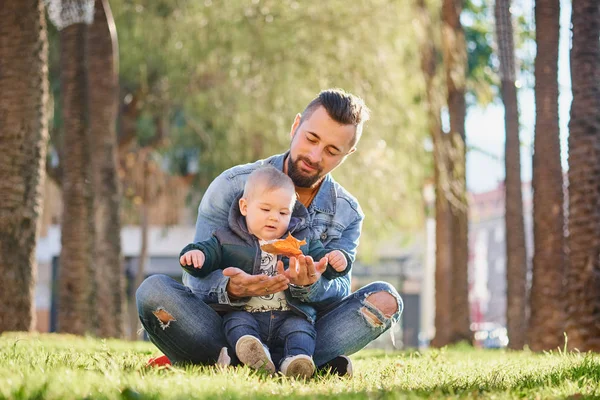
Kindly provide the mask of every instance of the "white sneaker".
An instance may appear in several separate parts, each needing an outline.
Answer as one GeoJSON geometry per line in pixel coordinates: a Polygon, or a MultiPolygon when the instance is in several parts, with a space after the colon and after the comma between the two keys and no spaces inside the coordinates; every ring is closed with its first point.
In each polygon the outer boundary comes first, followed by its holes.
{"type": "Polygon", "coordinates": [[[307,355],[300,354],[295,356],[288,357],[282,362],[280,370],[283,375],[291,377],[302,378],[308,378],[313,376],[315,371],[315,365],[311,357],[307,355]]]}
{"type": "Polygon", "coordinates": [[[262,344],[262,342],[256,337],[249,335],[243,335],[236,343],[235,349],[238,359],[244,364],[254,369],[258,369],[263,368],[271,373],[275,373],[275,367],[270,355],[268,348],[262,344]]]}

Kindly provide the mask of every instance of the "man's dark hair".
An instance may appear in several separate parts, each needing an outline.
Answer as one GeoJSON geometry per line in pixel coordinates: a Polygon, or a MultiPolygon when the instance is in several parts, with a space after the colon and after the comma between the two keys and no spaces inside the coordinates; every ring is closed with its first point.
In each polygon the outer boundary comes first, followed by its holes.
{"type": "Polygon", "coordinates": [[[350,93],[345,92],[343,89],[327,89],[320,92],[318,96],[310,102],[301,115],[300,125],[311,116],[314,111],[320,106],[323,106],[329,116],[335,121],[341,124],[348,125],[354,125],[356,128],[356,133],[351,145],[353,146],[357,143],[361,135],[364,122],[368,121],[370,116],[370,111],[361,98],[350,93]]]}

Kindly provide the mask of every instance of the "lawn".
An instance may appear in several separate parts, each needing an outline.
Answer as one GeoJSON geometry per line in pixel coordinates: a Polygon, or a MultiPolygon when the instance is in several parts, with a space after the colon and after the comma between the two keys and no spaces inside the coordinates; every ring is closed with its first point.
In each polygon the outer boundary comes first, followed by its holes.
{"type": "Polygon", "coordinates": [[[541,354],[495,350],[475,350],[464,347],[408,352],[363,351],[353,356],[355,375],[352,379],[323,374],[305,382],[279,376],[271,377],[244,367],[221,370],[214,367],[190,366],[186,367],[145,369],[144,365],[149,356],[158,353],[150,343],[85,338],[63,335],[30,335],[18,333],[0,335],[0,399],[68,399],[75,398],[98,399],[273,399],[284,397],[292,399],[326,398],[353,399],[448,398],[577,398],[600,397],[600,355],[556,352],[541,354]]]}

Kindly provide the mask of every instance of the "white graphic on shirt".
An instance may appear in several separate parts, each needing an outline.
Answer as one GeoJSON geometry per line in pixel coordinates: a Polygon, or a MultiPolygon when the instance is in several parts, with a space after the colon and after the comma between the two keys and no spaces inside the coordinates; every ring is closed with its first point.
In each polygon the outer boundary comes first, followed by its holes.
{"type": "MultiPolygon", "coordinates": [[[[245,311],[254,312],[281,311],[289,310],[284,292],[280,292],[273,294],[267,294],[263,296],[252,297],[245,306],[245,311]]],[[[265,275],[272,276],[276,276],[276,269],[277,257],[274,255],[261,250],[261,258],[260,273],[265,275]]]]}

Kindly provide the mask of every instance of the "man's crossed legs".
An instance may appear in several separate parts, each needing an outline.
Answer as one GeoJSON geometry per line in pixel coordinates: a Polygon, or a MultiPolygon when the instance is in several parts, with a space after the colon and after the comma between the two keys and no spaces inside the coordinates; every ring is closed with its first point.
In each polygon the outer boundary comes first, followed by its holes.
{"type": "MultiPolygon", "coordinates": [[[[152,275],[141,284],[136,293],[138,312],[143,326],[152,342],[174,363],[215,364],[223,347],[227,347],[221,316],[190,289],[165,275],[152,275]]],[[[318,316],[315,326],[317,337],[314,359],[315,364],[319,367],[337,367],[342,356],[346,356],[357,352],[390,328],[399,318],[403,309],[403,302],[394,287],[384,281],[369,284],[330,306],[318,316]]],[[[351,374],[351,370],[342,371],[351,374]]]]}

